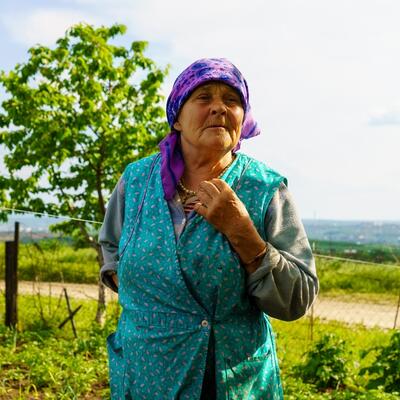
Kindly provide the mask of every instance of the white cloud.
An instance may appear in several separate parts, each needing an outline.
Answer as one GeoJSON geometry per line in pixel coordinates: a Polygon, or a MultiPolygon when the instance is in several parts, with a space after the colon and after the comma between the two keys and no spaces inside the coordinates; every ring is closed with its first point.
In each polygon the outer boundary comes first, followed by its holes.
{"type": "Polygon", "coordinates": [[[370,113],[368,124],[371,126],[375,126],[377,127],[381,126],[400,125],[400,107],[396,107],[389,109],[378,109],[370,113]]]}
{"type": "Polygon", "coordinates": [[[1,23],[8,32],[12,39],[16,42],[30,47],[38,43],[45,45],[52,45],[58,38],[63,36],[66,30],[74,24],[82,22],[97,24],[99,20],[82,12],[65,9],[37,9],[30,13],[19,12],[18,14],[3,14],[0,19],[1,23]]]}
{"type": "Polygon", "coordinates": [[[399,189],[395,190],[393,183],[399,172],[396,152],[400,145],[400,136],[396,130],[400,123],[400,105],[397,105],[399,91],[400,49],[398,16],[400,11],[399,0],[382,0],[379,4],[374,0],[338,0],[334,2],[282,0],[278,2],[255,0],[250,3],[242,0],[203,0],[200,7],[197,2],[178,0],[45,0],[55,9],[31,12],[32,4],[26,9],[20,8],[16,14],[0,17],[13,39],[30,46],[36,42],[50,42],[62,35],[67,27],[79,21],[110,25],[117,22],[127,25],[128,33],[121,41],[146,40],[151,43],[147,54],[162,66],[170,62],[172,67],[163,90],[168,94],[173,80],[181,70],[196,59],[203,57],[222,56],[232,60],[248,80],[254,113],[263,131],[261,136],[244,145],[244,150],[284,174],[288,174],[291,188],[299,199],[303,217],[312,216],[315,210],[319,216],[356,217],[399,218],[399,207],[382,207],[382,199],[399,198],[399,189]],[[359,193],[365,187],[372,194],[364,200],[364,208],[358,207],[359,193]],[[345,194],[348,205],[331,201],[327,186],[335,199],[345,194]],[[385,140],[378,140],[374,126],[380,126],[385,135],[385,140]],[[376,104],[396,107],[373,110],[376,104]]]}

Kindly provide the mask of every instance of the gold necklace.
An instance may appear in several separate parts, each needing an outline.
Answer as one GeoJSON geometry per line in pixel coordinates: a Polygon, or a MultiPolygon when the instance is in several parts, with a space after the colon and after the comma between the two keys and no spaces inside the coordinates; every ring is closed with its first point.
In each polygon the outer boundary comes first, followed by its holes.
{"type": "MultiPolygon", "coordinates": [[[[186,203],[186,202],[189,198],[197,196],[197,195],[196,191],[191,190],[185,187],[182,181],[182,178],[181,178],[178,183],[179,188],[184,192],[184,196],[182,200],[181,198],[182,203],[186,203]]],[[[232,164],[236,157],[233,154],[232,159],[229,163],[221,172],[218,176],[217,178],[219,179],[226,171],[232,164]]]]}

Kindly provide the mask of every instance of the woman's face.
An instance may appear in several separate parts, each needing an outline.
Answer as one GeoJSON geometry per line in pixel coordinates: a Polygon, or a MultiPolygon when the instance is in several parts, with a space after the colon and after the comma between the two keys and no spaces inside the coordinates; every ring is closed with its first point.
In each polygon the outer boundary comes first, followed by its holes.
{"type": "Polygon", "coordinates": [[[183,149],[193,146],[196,150],[225,151],[232,150],[239,141],[244,114],[240,96],[237,91],[228,85],[220,82],[211,82],[197,87],[182,107],[177,120],[174,124],[174,128],[181,133],[181,141],[183,149]]]}

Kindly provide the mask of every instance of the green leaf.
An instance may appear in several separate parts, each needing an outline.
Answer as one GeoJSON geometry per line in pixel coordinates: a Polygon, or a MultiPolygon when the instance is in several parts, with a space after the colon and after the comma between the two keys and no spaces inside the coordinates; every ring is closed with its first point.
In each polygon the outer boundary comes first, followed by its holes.
{"type": "MultiPolygon", "coordinates": [[[[161,69],[150,59],[143,54],[149,43],[142,41],[133,42],[125,48],[109,42],[127,31],[125,25],[115,24],[110,27],[79,24],[68,29],[65,35],[57,40],[54,48],[38,45],[29,49],[27,62],[16,64],[12,70],[0,73],[0,84],[7,95],[0,108],[0,142],[6,149],[7,155],[4,159],[6,170],[4,175],[12,177],[0,179],[0,200],[13,207],[69,216],[89,220],[102,221],[105,212],[104,205],[127,164],[157,151],[157,142],[169,131],[163,108],[163,98],[160,88],[167,73],[167,68],[161,69]]],[[[68,234],[74,233],[75,238],[93,244],[87,239],[89,227],[77,222],[57,226],[68,234]]]]}

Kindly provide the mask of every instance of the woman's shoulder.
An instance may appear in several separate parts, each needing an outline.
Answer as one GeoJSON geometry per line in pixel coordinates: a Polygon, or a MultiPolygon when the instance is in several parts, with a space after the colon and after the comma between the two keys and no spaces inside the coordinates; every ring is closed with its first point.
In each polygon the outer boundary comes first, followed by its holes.
{"type": "Polygon", "coordinates": [[[160,153],[158,151],[157,153],[150,155],[134,161],[128,164],[124,172],[124,174],[125,178],[132,177],[130,176],[136,175],[140,176],[144,174],[149,172],[149,169],[152,164],[157,161],[157,157],[158,158],[160,153]]]}
{"type": "Polygon", "coordinates": [[[242,153],[238,153],[241,159],[248,165],[247,172],[248,174],[252,175],[256,174],[262,177],[267,175],[269,179],[283,181],[287,187],[287,178],[275,169],[271,167],[268,163],[256,159],[246,154],[242,153]]]}

